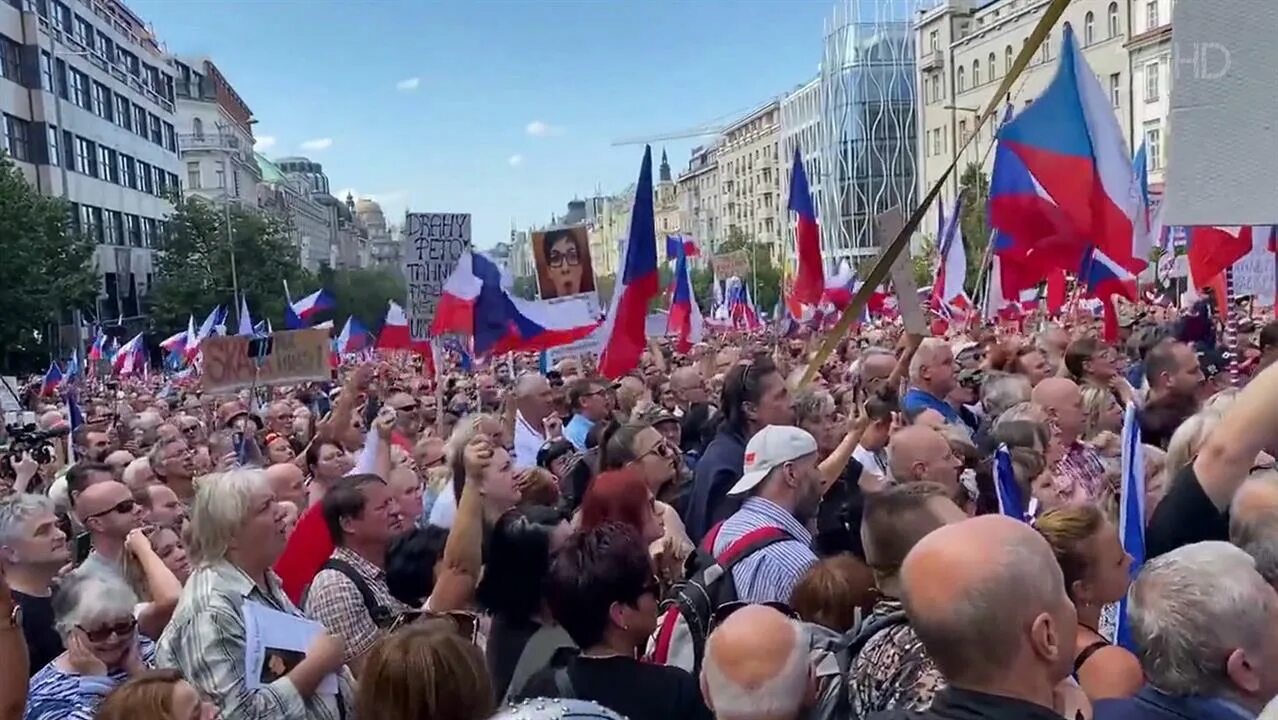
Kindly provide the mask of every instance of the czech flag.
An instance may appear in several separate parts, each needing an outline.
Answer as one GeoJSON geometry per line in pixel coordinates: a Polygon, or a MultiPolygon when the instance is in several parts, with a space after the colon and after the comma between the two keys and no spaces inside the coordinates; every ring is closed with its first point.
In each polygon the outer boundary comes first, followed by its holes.
{"type": "Polygon", "coordinates": [[[62,383],[63,379],[63,373],[55,361],[51,363],[42,381],[40,395],[52,395],[62,383]]]}
{"type": "Polygon", "coordinates": [[[1086,261],[1080,278],[1089,296],[1097,298],[1101,301],[1104,319],[1104,339],[1111,343],[1119,341],[1119,331],[1117,313],[1113,303],[1113,296],[1119,295],[1135,303],[1138,296],[1137,279],[1133,273],[1111,258],[1098,248],[1092,248],[1086,261]]]}
{"type": "Polygon", "coordinates": [[[334,306],[334,300],[326,289],[321,289],[296,301],[290,301],[285,309],[286,325],[288,329],[298,329],[306,327],[312,317],[321,312],[330,309],[334,306]]]}
{"type": "MultiPolygon", "coordinates": [[[[1071,25],[1065,24],[1062,56],[1055,77],[1040,97],[999,131],[999,152],[1019,160],[1035,185],[1036,198],[1028,207],[1040,216],[1034,220],[1021,219],[1019,224],[1036,223],[1040,228],[1055,230],[1042,238],[1050,246],[1049,264],[1035,263],[1040,270],[1051,266],[1076,271],[1090,245],[1110,261],[1135,274],[1145,267],[1145,260],[1134,255],[1133,241],[1139,209],[1138,186],[1128,149],[1108,95],[1081,53],[1071,25]],[[1053,212],[1043,198],[1049,198],[1060,213],[1053,212]]],[[[992,188],[991,212],[998,227],[1018,224],[993,198],[996,191],[992,188]]],[[[1023,245],[1030,237],[1010,231],[1012,241],[1023,245]]]]}
{"type": "Polygon", "coordinates": [[[350,316],[344,326],[336,341],[336,353],[342,355],[354,354],[368,346],[369,333],[354,316],[350,316]]]}
{"type": "Polygon", "coordinates": [[[704,321],[691,284],[690,268],[687,261],[686,248],[681,246],[676,257],[673,298],[670,306],[667,323],[667,332],[676,336],[676,351],[683,353],[689,352],[694,344],[701,341],[704,330],[704,321]]]}
{"type": "Polygon", "coordinates": [[[426,340],[414,341],[411,336],[408,319],[404,310],[398,303],[390,300],[388,310],[375,344],[376,349],[383,350],[396,350],[409,351],[427,355],[431,352],[430,343],[426,340]]]}
{"type": "Polygon", "coordinates": [[[1221,274],[1253,250],[1253,230],[1251,225],[1241,227],[1190,227],[1187,257],[1192,279],[1196,288],[1201,288],[1211,283],[1217,275],[1221,274]]]}
{"type": "Polygon", "coordinates": [[[139,333],[122,346],[116,353],[113,362],[113,368],[119,375],[129,375],[145,367],[146,363],[145,350],[142,333],[139,333]]]}
{"type": "Polygon", "coordinates": [[[952,213],[947,219],[943,210],[940,214],[941,222],[941,231],[938,252],[938,267],[929,302],[933,308],[951,308],[966,311],[970,305],[964,288],[967,270],[967,261],[960,222],[962,205],[960,197],[955,199],[952,213]]]}
{"type": "MultiPolygon", "coordinates": [[[[188,340],[190,329],[188,325],[188,328],[165,339],[160,342],[160,347],[170,353],[184,353],[188,340]]],[[[189,320],[193,324],[193,317],[189,320]]]]}
{"type": "Polygon", "coordinates": [[[606,378],[618,378],[636,368],[647,345],[646,324],[649,303],[660,293],[653,202],[652,163],[650,146],[645,148],[637,185],[629,233],[622,255],[620,282],[616,286],[613,299],[602,329],[603,349],[598,361],[597,371],[606,378]]]}
{"type": "Polygon", "coordinates": [[[599,323],[589,316],[588,306],[583,303],[552,303],[526,300],[513,295],[502,285],[500,268],[484,255],[467,250],[459,259],[458,263],[445,283],[431,328],[432,336],[451,334],[471,337],[475,355],[483,357],[495,352],[532,352],[565,345],[584,338],[596,330],[599,323]]]}
{"type": "Polygon", "coordinates": [[[738,277],[730,278],[728,293],[727,307],[729,316],[732,322],[732,326],[739,329],[756,330],[762,326],[745,284],[738,277]]]}
{"type": "MultiPolygon", "coordinates": [[[[1121,469],[1122,477],[1121,502],[1119,510],[1119,531],[1122,547],[1132,559],[1129,570],[1130,578],[1134,580],[1139,573],[1146,559],[1145,534],[1145,482],[1144,455],[1136,406],[1132,403],[1127,403],[1121,437],[1121,469]]],[[[1119,604],[1115,634],[1115,643],[1135,652],[1127,615],[1127,597],[1125,593],[1119,604]]]]}
{"type": "Polygon", "coordinates": [[[791,296],[802,304],[815,306],[820,302],[825,286],[818,225],[814,210],[800,150],[796,145],[793,159],[789,203],[788,209],[796,214],[795,232],[797,261],[797,274],[791,296]]]}
{"type": "Polygon", "coordinates": [[[95,363],[104,357],[104,342],[106,338],[105,334],[98,332],[95,337],[91,346],[87,354],[87,359],[92,362],[95,363]]]}
{"type": "Polygon", "coordinates": [[[698,246],[692,238],[682,235],[668,235],[666,239],[666,254],[668,260],[677,260],[680,256],[693,257],[699,257],[699,251],[698,246]]]}

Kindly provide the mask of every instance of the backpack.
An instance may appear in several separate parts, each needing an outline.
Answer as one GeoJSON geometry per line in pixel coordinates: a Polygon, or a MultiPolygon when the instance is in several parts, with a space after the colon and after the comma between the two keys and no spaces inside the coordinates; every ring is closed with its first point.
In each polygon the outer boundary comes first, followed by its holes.
{"type": "Polygon", "coordinates": [[[804,623],[810,642],[809,655],[817,686],[816,700],[804,715],[805,720],[845,720],[852,717],[852,708],[850,674],[852,665],[862,649],[871,639],[883,631],[907,622],[905,612],[899,611],[863,623],[857,628],[847,633],[839,633],[822,626],[811,623],[804,623]]]}
{"type": "Polygon", "coordinates": [[[321,568],[334,570],[342,574],[354,584],[372,621],[378,628],[387,629],[394,624],[397,614],[378,602],[366,581],[353,566],[343,560],[335,558],[329,558],[321,568]]]}
{"type": "Polygon", "coordinates": [[[658,625],[651,645],[650,660],[655,663],[679,667],[697,676],[700,670],[706,640],[711,630],[715,611],[724,604],[740,600],[731,571],[738,563],[765,548],[779,542],[792,539],[784,529],[775,526],[761,527],[746,533],[717,554],[712,551],[722,526],[720,522],[703,539],[703,549],[692,559],[693,569],[684,580],[676,584],[659,607],[658,625]]]}

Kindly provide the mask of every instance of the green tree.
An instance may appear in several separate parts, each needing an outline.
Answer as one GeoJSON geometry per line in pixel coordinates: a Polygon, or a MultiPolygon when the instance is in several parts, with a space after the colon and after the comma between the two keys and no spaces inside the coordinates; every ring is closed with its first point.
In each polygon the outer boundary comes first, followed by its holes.
{"type": "Polygon", "coordinates": [[[989,178],[976,163],[969,163],[964,169],[960,177],[959,183],[963,201],[960,213],[960,226],[965,242],[967,266],[966,288],[970,296],[975,297],[976,285],[991,234],[987,213],[990,191],[989,178]]]}
{"type": "Polygon", "coordinates": [[[729,232],[729,237],[716,248],[716,253],[721,254],[743,249],[747,250],[751,263],[746,275],[742,280],[750,291],[757,309],[771,313],[780,299],[782,281],[780,268],[773,264],[770,245],[758,242],[747,236],[738,227],[732,227],[729,232]]]}
{"type": "Polygon", "coordinates": [[[917,249],[912,249],[910,256],[913,274],[917,287],[929,286],[933,283],[937,266],[938,254],[935,239],[932,235],[923,235],[919,241],[917,249]]]}
{"type": "Polygon", "coordinates": [[[517,296],[525,299],[532,300],[537,299],[537,284],[535,276],[527,276],[514,278],[512,284],[512,292],[517,296]]]}
{"type": "Polygon", "coordinates": [[[163,332],[173,332],[187,326],[187,315],[205,313],[218,304],[233,309],[227,324],[233,328],[238,313],[233,296],[232,265],[232,246],[239,290],[246,298],[254,319],[269,318],[276,324],[283,318],[285,301],[283,282],[287,282],[295,298],[320,286],[320,280],[300,266],[297,248],[289,237],[286,223],[273,217],[232,207],[229,212],[229,238],[226,211],[199,199],[177,201],[170,219],[170,233],[158,244],[156,258],[156,282],[148,298],[155,328],[163,332]]]}
{"type": "Polygon", "coordinates": [[[382,268],[357,268],[357,269],[333,271],[324,286],[330,288],[334,294],[335,306],[333,313],[334,322],[339,328],[348,316],[354,316],[368,329],[375,332],[381,326],[387,310],[389,301],[393,299],[403,305],[406,297],[406,285],[400,272],[396,269],[382,268]]]}
{"type": "Polygon", "coordinates": [[[4,153],[0,151],[0,256],[7,271],[0,289],[0,365],[14,371],[30,371],[45,366],[49,351],[62,357],[71,349],[49,339],[58,337],[56,328],[71,321],[71,309],[90,307],[98,285],[93,259],[94,243],[71,226],[71,210],[65,201],[40,195],[4,153]]]}

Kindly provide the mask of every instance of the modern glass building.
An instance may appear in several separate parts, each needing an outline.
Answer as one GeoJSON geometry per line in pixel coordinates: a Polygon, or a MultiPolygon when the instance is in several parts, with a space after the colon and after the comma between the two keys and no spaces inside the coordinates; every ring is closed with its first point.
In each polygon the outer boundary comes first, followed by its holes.
{"type": "Polygon", "coordinates": [[[821,70],[823,170],[820,180],[823,250],[828,263],[835,258],[872,256],[877,252],[873,229],[876,215],[898,207],[907,216],[918,202],[916,182],[915,47],[911,20],[919,0],[843,0],[827,26],[821,70]]]}

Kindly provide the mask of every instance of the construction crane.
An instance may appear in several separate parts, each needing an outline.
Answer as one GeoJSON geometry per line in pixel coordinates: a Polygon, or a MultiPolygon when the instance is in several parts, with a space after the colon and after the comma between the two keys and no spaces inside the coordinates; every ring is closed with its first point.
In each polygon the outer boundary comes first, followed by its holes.
{"type": "Polygon", "coordinates": [[[703,125],[675,132],[651,136],[626,138],[615,140],[610,144],[615,147],[645,144],[650,144],[655,142],[716,135],[720,134],[727,126],[716,123],[703,125]]]}

